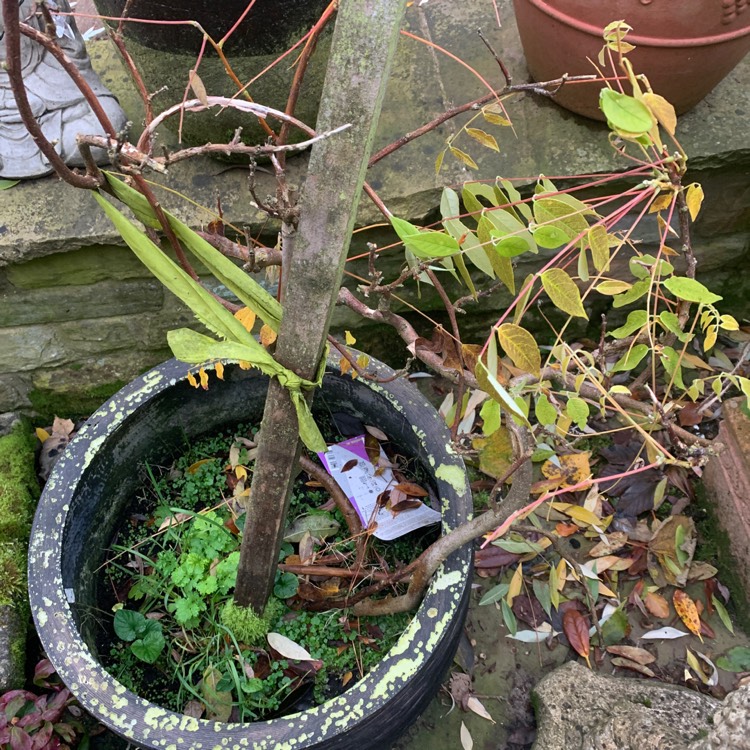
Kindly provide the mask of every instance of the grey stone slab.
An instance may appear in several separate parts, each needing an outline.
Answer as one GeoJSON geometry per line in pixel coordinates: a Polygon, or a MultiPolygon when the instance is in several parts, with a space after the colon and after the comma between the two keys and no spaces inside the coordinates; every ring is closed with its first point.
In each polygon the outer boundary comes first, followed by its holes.
{"type": "MultiPolygon", "coordinates": [[[[500,155],[469,142],[465,147],[476,159],[480,168],[474,172],[449,159],[437,178],[434,169],[435,156],[463,122],[447,123],[436,132],[414,142],[374,167],[368,177],[394,212],[411,219],[422,217],[437,206],[441,187],[473,178],[492,179],[499,174],[532,178],[539,174],[584,173],[622,169],[627,165],[614,158],[607,143],[605,126],[568,113],[550,102],[524,95],[508,103],[515,133],[508,128],[499,129],[500,155]]],[[[59,183],[54,177],[27,182],[0,193],[0,265],[96,243],[117,243],[117,235],[88,194],[59,183]]],[[[398,59],[385,100],[378,139],[379,146],[436,117],[448,104],[459,104],[480,96],[486,89],[468,70],[434,49],[407,37],[401,40],[398,59]]],[[[493,86],[502,83],[496,65],[475,34],[480,25],[519,82],[528,78],[509,0],[497,0],[503,28],[497,29],[493,4],[480,0],[435,0],[422,6],[415,3],[408,9],[407,24],[412,33],[433,41],[476,68],[493,86]]],[[[748,155],[746,115],[750,110],[750,59],[746,59],[718,88],[679,122],[678,135],[696,167],[720,168],[748,155]]],[[[208,158],[173,165],[165,182],[171,191],[157,191],[166,206],[196,227],[211,220],[218,185],[226,218],[237,224],[249,223],[256,231],[264,221],[260,213],[251,206],[244,171],[208,158]],[[178,198],[182,193],[209,209],[204,211],[178,198]]],[[[100,41],[91,59],[109,87],[119,96],[137,131],[143,118],[126,73],[108,45],[100,41]]],[[[306,155],[288,160],[288,176],[292,183],[300,184],[306,165],[306,155]]],[[[363,200],[358,218],[361,224],[382,220],[371,204],[363,200]]],[[[259,174],[259,194],[275,192],[269,173],[259,174]]],[[[456,144],[467,144],[465,135],[456,144]]]]}
{"type": "Polygon", "coordinates": [[[0,281],[0,327],[10,327],[128,315],[159,310],[163,303],[164,291],[161,283],[152,278],[113,282],[101,282],[89,285],[56,287],[44,289],[22,290],[0,281]]]}

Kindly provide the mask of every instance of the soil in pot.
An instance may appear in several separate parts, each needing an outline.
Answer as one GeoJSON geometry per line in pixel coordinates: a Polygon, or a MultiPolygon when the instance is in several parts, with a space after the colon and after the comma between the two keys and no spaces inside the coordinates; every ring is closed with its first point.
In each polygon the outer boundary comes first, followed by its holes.
{"type": "MultiPolygon", "coordinates": [[[[114,540],[108,560],[101,571],[97,645],[104,664],[113,676],[135,693],[179,713],[223,721],[257,721],[319,705],[361,679],[396,642],[411,618],[408,614],[356,618],[345,609],[319,610],[330,595],[353,594],[373,581],[371,577],[406,565],[437,537],[437,526],[423,528],[391,541],[381,541],[371,535],[353,539],[344,518],[320,483],[302,471],[295,484],[280,561],[289,565],[308,565],[316,576],[277,571],[274,595],[265,615],[269,636],[239,620],[231,602],[244,518],[243,500],[248,494],[254,462],[256,428],[240,427],[194,441],[171,464],[141,466],[143,481],[114,540]],[[361,569],[360,578],[337,577],[336,571],[361,569]],[[357,563],[359,549],[367,554],[363,566],[357,563]]],[[[385,439],[383,460],[380,440],[367,433],[368,452],[374,464],[393,469],[396,486],[405,490],[391,506],[394,516],[407,511],[429,495],[424,472],[398,454],[385,439]]],[[[331,443],[343,439],[336,426],[347,421],[340,415],[322,421],[331,443]]]]}

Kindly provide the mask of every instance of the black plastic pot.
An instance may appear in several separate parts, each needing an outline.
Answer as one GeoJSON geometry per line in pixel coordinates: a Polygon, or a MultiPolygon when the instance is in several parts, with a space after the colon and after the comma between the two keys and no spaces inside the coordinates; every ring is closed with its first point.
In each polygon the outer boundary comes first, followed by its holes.
{"type": "MultiPolygon", "coordinates": [[[[96,575],[113,534],[126,515],[142,462],[164,460],[191,438],[261,416],[268,380],[254,372],[227,365],[224,382],[211,376],[209,391],[195,390],[186,381],[188,366],[174,359],[150,371],[118,393],[88,420],[55,468],[40,501],[32,532],[29,557],[29,588],[32,610],[41,642],[62,679],[85,708],[108,727],[140,747],[173,750],[220,748],[294,749],[309,748],[384,749],[411,724],[433,696],[454,655],[468,605],[471,564],[470,548],[452,554],[436,575],[418,612],[396,645],[367,676],[342,695],[318,707],[275,720],[242,724],[221,723],[182,716],[132,694],[97,662],[94,634],[98,617],[96,575]]],[[[400,380],[382,385],[329,372],[315,408],[345,411],[381,428],[402,451],[418,460],[430,473],[442,503],[444,529],[453,528],[470,516],[471,499],[463,462],[452,450],[444,422],[413,386],[400,380]]],[[[371,363],[368,370],[383,379],[394,373],[381,363],[371,363]]]]}

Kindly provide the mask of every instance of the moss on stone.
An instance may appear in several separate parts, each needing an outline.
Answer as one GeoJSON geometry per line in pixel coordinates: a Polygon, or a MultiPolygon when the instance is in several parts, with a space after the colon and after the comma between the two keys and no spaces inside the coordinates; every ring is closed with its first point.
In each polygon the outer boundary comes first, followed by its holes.
{"type": "Polygon", "coordinates": [[[3,619],[7,632],[7,652],[3,657],[9,661],[10,669],[8,675],[14,687],[16,681],[21,680],[24,672],[26,649],[26,625],[30,617],[27,589],[27,555],[30,526],[39,491],[35,470],[34,451],[37,443],[28,421],[18,424],[10,434],[0,438],[0,607],[8,607],[8,615],[3,619]]]}
{"type": "Polygon", "coordinates": [[[748,594],[745,590],[741,576],[737,572],[737,564],[730,551],[730,541],[719,521],[703,484],[699,483],[696,488],[696,497],[692,515],[696,523],[698,534],[698,542],[694,559],[709,560],[717,567],[719,580],[730,589],[730,607],[740,626],[746,632],[750,631],[750,607],[748,594]]]}
{"type": "Polygon", "coordinates": [[[97,409],[109,398],[127,383],[123,380],[118,380],[90,387],[83,391],[70,391],[58,392],[51,390],[37,388],[29,392],[28,397],[40,420],[51,423],[56,415],[66,415],[67,418],[76,419],[87,417],[97,409]]]}

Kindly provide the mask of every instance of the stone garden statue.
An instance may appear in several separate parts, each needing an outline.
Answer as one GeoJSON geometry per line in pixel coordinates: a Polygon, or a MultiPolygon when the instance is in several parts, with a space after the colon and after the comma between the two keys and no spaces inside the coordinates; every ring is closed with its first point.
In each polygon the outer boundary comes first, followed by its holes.
{"type": "MultiPolygon", "coordinates": [[[[22,70],[31,108],[42,130],[68,165],[80,167],[83,163],[76,142],[77,134],[105,135],[102,128],[77,87],[51,54],[40,45],[22,34],[21,39],[22,70]]],[[[52,169],[21,121],[6,71],[0,67],[0,178],[33,178],[51,173],[52,169]]],[[[47,4],[53,14],[59,45],[73,62],[99,99],[104,110],[118,131],[124,126],[126,118],[115,97],[101,82],[91,66],[82,37],[72,17],[58,14],[70,12],[68,0],[47,0],[47,4]]],[[[36,3],[32,0],[18,0],[21,20],[43,31],[45,22],[35,11],[36,3]]],[[[5,58],[5,30],[0,17],[0,61],[5,58]]],[[[100,149],[91,149],[96,161],[107,161],[105,153],[100,149]]]]}

